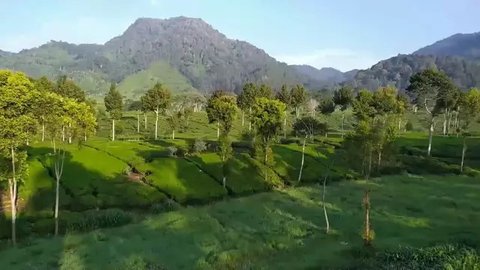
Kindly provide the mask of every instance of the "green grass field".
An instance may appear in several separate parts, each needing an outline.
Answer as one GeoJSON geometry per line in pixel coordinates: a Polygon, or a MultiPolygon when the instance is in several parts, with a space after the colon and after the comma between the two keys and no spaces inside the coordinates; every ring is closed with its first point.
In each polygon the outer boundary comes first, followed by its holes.
{"type": "Polygon", "coordinates": [[[35,239],[17,249],[10,249],[0,252],[0,269],[93,269],[159,269],[153,267],[165,267],[162,269],[314,269],[347,266],[352,259],[355,250],[361,247],[362,210],[361,201],[364,190],[371,189],[372,223],[375,233],[374,248],[379,250],[394,248],[404,245],[419,247],[445,242],[476,241],[480,235],[477,226],[480,222],[478,201],[480,192],[479,179],[454,176],[415,176],[402,175],[375,179],[369,182],[361,181],[340,182],[328,186],[326,201],[333,233],[325,235],[324,231],[325,223],[322,210],[321,189],[314,186],[289,189],[223,201],[209,206],[193,207],[150,217],[139,223],[113,229],[103,229],[84,234],[69,234],[62,238],[50,239],[35,239]]]}

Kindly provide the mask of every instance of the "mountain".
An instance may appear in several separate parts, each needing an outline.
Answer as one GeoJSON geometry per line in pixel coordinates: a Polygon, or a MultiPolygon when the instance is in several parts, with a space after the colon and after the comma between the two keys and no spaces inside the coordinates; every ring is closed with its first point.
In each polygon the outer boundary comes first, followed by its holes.
{"type": "Polygon", "coordinates": [[[365,70],[358,71],[354,77],[346,83],[358,88],[376,89],[381,86],[392,85],[403,90],[408,86],[410,77],[414,74],[427,68],[435,68],[444,72],[462,89],[466,89],[480,86],[480,33],[475,33],[471,34],[457,34],[420,49],[409,55],[400,55],[381,61],[370,68],[365,70]]]}
{"type": "Polygon", "coordinates": [[[64,73],[74,80],[92,96],[100,97],[104,95],[111,81],[116,82],[122,94],[130,98],[137,98],[157,82],[164,83],[175,92],[206,91],[221,89],[239,91],[245,82],[267,83],[276,88],[284,84],[304,83],[308,88],[319,88],[333,83],[322,79],[339,81],[336,73],[332,70],[317,72],[312,66],[309,73],[305,73],[295,67],[279,62],[262,50],[246,42],[228,38],[201,19],[182,17],[167,19],[139,18],[121,35],[114,38],[102,45],[94,44],[71,44],[64,42],[52,41],[37,48],[23,50],[15,54],[0,54],[0,68],[8,68],[23,71],[33,77],[47,76],[53,80],[64,73]]]}
{"type": "Polygon", "coordinates": [[[380,62],[371,67],[370,69],[358,71],[353,80],[351,80],[347,83],[357,88],[377,89],[382,86],[392,85],[402,90],[408,86],[410,77],[414,74],[428,68],[435,68],[444,72],[460,87],[464,89],[476,86],[480,86],[480,61],[473,61],[458,57],[444,56],[401,55],[400,55],[380,62]]]}
{"type": "Polygon", "coordinates": [[[413,54],[418,55],[449,56],[455,56],[467,58],[480,58],[480,32],[476,33],[468,34],[456,34],[447,38],[434,43],[430,45],[420,49],[414,52],[413,54]]]}

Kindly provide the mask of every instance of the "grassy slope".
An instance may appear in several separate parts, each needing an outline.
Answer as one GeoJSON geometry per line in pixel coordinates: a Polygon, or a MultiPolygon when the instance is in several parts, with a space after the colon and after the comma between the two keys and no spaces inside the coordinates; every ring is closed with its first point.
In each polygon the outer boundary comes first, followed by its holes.
{"type": "Polygon", "coordinates": [[[167,62],[156,62],[147,69],[128,76],[119,84],[118,88],[121,93],[129,98],[138,98],[156,83],[158,82],[164,84],[173,92],[187,92],[196,91],[196,89],[191,86],[188,79],[179,72],[171,67],[167,62]]]}
{"type": "Polygon", "coordinates": [[[361,200],[363,192],[367,187],[371,189],[372,223],[376,234],[375,247],[379,249],[394,248],[400,245],[427,246],[437,242],[466,241],[480,237],[476,225],[480,222],[478,202],[480,187],[477,179],[461,177],[420,177],[394,176],[375,180],[369,183],[358,181],[332,184],[327,191],[327,205],[334,234],[327,236],[323,233],[324,223],[321,200],[321,190],[314,187],[305,187],[278,192],[265,193],[243,198],[230,200],[199,208],[189,208],[152,217],[138,224],[54,239],[38,239],[19,249],[11,249],[0,252],[0,269],[49,268],[72,269],[94,268],[105,269],[131,269],[126,266],[150,264],[163,266],[169,269],[234,269],[244,266],[260,269],[296,269],[338,266],[348,262],[351,249],[361,246],[362,213],[361,200]]]}

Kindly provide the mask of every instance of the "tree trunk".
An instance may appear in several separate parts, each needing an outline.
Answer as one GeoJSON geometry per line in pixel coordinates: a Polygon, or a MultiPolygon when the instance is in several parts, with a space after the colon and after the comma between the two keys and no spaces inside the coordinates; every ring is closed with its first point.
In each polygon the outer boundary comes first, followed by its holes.
{"type": "Polygon", "coordinates": [[[115,119],[112,119],[112,141],[115,141],[115,119]]]}
{"type": "Polygon", "coordinates": [[[148,114],[144,113],[144,126],[145,132],[147,129],[147,115],[148,114]]]}
{"type": "Polygon", "coordinates": [[[462,155],[461,160],[461,166],[460,171],[463,172],[464,165],[464,161],[467,148],[466,141],[466,136],[464,136],[463,141],[462,155]]]}
{"type": "Polygon", "coordinates": [[[344,135],[344,124],[345,116],[345,112],[342,112],[341,128],[341,136],[343,139],[344,135]]]}
{"type": "Polygon", "coordinates": [[[219,139],[220,135],[220,124],[221,123],[217,122],[217,139],[219,139]]]}
{"type": "Polygon", "coordinates": [[[137,114],[137,133],[140,133],[140,114],[137,114]]]}
{"type": "Polygon", "coordinates": [[[227,179],[225,175],[224,175],[222,179],[222,184],[224,189],[226,189],[226,181],[227,179]]]}
{"type": "Polygon", "coordinates": [[[377,167],[378,165],[378,170],[380,170],[382,157],[382,152],[380,149],[378,152],[378,160],[377,167]]]}
{"type": "Polygon", "coordinates": [[[87,139],[87,133],[85,130],[84,135],[84,140],[86,143],[87,139]]]}
{"type": "Polygon", "coordinates": [[[55,223],[54,235],[56,236],[58,235],[59,221],[58,223],[59,209],[59,186],[60,178],[58,177],[56,177],[56,185],[55,202],[55,211],[54,215],[55,223]]]}
{"type": "Polygon", "coordinates": [[[447,135],[447,120],[448,110],[446,110],[444,114],[443,129],[443,134],[444,136],[447,135]]]}
{"type": "Polygon", "coordinates": [[[432,140],[433,139],[434,125],[433,116],[430,123],[429,134],[429,140],[427,152],[427,156],[431,156],[432,140]]]}
{"type": "Polygon", "coordinates": [[[288,137],[287,136],[287,111],[285,111],[284,114],[285,114],[284,119],[284,129],[283,127],[284,133],[284,138],[288,137]]]}
{"type": "Polygon", "coordinates": [[[45,138],[45,124],[43,120],[42,123],[42,137],[41,141],[44,142],[45,138]]]}
{"type": "Polygon", "coordinates": [[[68,143],[71,144],[72,142],[72,136],[71,132],[72,134],[71,127],[71,123],[69,123],[69,127],[68,132],[69,130],[68,139],[68,143]]]}
{"type": "Polygon", "coordinates": [[[65,142],[65,128],[66,127],[62,126],[62,142],[65,142]]]}
{"type": "Polygon", "coordinates": [[[299,173],[297,182],[300,183],[301,181],[302,175],[304,164],[305,152],[305,148],[307,136],[305,136],[302,147],[302,152],[301,165],[299,173]]]}
{"type": "Polygon", "coordinates": [[[369,158],[368,171],[366,179],[368,180],[370,176],[372,167],[372,154],[373,156],[372,152],[374,151],[370,150],[369,153],[369,158]]]}
{"type": "Polygon", "coordinates": [[[16,245],[16,218],[17,212],[16,214],[17,196],[17,182],[16,178],[15,157],[15,151],[13,147],[11,147],[11,153],[12,173],[12,177],[10,181],[9,187],[10,191],[11,209],[11,223],[12,227],[11,229],[12,239],[12,243],[15,247],[16,245]]]}
{"type": "Polygon", "coordinates": [[[56,182],[55,204],[55,213],[54,211],[55,226],[54,235],[56,236],[58,235],[59,223],[59,194],[60,180],[63,173],[63,168],[65,156],[65,150],[62,151],[60,150],[55,160],[54,166],[56,182]]]}
{"type": "Polygon", "coordinates": [[[54,155],[56,152],[56,142],[54,137],[52,140],[53,148],[54,155]]]}
{"type": "Polygon", "coordinates": [[[155,126],[155,137],[154,137],[156,141],[158,138],[158,125],[159,115],[159,111],[157,110],[154,112],[156,113],[155,126]]]}
{"type": "Polygon", "coordinates": [[[366,191],[364,197],[363,203],[364,203],[365,212],[365,216],[364,241],[364,245],[366,246],[370,246],[371,244],[371,238],[370,219],[370,215],[369,217],[370,211],[370,204],[369,191],[366,191]]]}
{"type": "Polygon", "coordinates": [[[242,111],[242,128],[244,126],[245,122],[245,114],[243,110],[242,111]]]}
{"type": "Polygon", "coordinates": [[[252,109],[250,106],[249,111],[249,131],[253,130],[252,129],[252,124],[251,119],[252,109]]]}
{"type": "MultiPolygon", "coordinates": [[[[325,200],[326,192],[326,185],[327,179],[329,175],[330,170],[331,168],[329,167],[326,175],[325,176],[323,183],[323,188],[322,201],[324,214],[326,225],[326,234],[329,234],[330,228],[329,220],[326,208],[325,200]]],[[[333,161],[332,164],[331,166],[333,166],[333,161]]]]}
{"type": "Polygon", "coordinates": [[[401,126],[402,120],[400,117],[398,120],[398,130],[401,131],[401,126]]]}
{"type": "Polygon", "coordinates": [[[172,130],[172,138],[174,141],[175,137],[175,130],[172,130]]]}

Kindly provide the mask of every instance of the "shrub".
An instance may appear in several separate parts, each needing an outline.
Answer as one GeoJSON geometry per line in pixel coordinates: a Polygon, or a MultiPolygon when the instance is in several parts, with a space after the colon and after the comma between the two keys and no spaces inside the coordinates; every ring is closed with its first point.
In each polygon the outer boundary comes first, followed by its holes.
{"type": "Polygon", "coordinates": [[[167,148],[169,152],[169,156],[174,157],[176,156],[178,149],[174,146],[170,146],[167,148]]]}
{"type": "Polygon", "coordinates": [[[279,142],[281,143],[279,144],[298,144],[300,145],[302,143],[300,139],[298,138],[281,138],[279,142]]]}
{"type": "Polygon", "coordinates": [[[413,131],[414,129],[413,123],[410,121],[408,121],[405,126],[406,131],[413,131]]]}
{"type": "Polygon", "coordinates": [[[65,225],[67,231],[80,232],[90,231],[95,229],[113,227],[124,225],[132,222],[133,218],[131,214],[126,212],[119,209],[107,209],[103,210],[90,210],[80,213],[71,213],[63,216],[63,221],[65,225]]]}
{"type": "Polygon", "coordinates": [[[157,214],[170,211],[178,210],[180,207],[180,205],[178,203],[171,199],[165,199],[162,203],[158,203],[154,204],[150,207],[150,211],[155,214],[157,214]]]}
{"type": "Polygon", "coordinates": [[[195,139],[195,140],[192,146],[192,153],[201,153],[207,150],[207,145],[205,141],[199,139],[195,139]]]}

